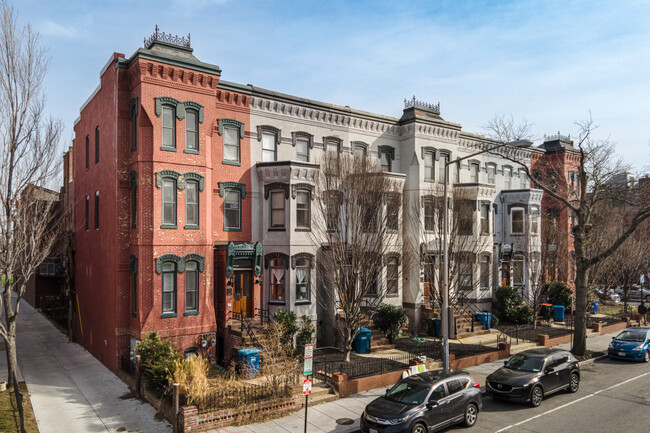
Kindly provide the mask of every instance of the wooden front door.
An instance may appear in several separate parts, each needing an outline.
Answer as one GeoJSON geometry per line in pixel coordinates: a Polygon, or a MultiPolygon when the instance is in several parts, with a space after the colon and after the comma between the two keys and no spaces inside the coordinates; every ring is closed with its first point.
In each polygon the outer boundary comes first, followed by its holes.
{"type": "Polygon", "coordinates": [[[251,284],[252,280],[252,270],[236,270],[234,273],[235,278],[234,291],[233,310],[236,314],[243,310],[244,317],[251,317],[253,312],[252,309],[252,301],[253,301],[251,284]]]}

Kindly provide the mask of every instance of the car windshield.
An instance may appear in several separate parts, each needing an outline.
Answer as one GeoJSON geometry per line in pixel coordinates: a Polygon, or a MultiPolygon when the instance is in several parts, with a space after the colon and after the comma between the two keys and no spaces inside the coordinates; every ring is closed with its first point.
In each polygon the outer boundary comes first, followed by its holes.
{"type": "Polygon", "coordinates": [[[616,340],[620,341],[639,342],[643,342],[645,339],[645,333],[640,332],[628,331],[624,331],[616,337],[616,340]]]}
{"type": "Polygon", "coordinates": [[[523,354],[515,354],[505,365],[505,367],[511,369],[521,371],[533,372],[537,372],[541,370],[543,363],[543,358],[539,357],[534,357],[523,354]]]}
{"type": "Polygon", "coordinates": [[[385,398],[392,401],[408,405],[418,405],[423,403],[430,389],[430,386],[405,382],[400,382],[387,391],[385,398]]]}

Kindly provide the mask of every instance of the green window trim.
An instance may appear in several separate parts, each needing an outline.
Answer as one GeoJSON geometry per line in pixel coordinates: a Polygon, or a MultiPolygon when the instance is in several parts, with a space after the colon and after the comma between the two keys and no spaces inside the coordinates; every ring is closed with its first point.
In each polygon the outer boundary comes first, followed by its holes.
{"type": "Polygon", "coordinates": [[[241,199],[244,199],[246,196],[246,184],[234,181],[227,181],[223,182],[219,182],[219,194],[222,199],[225,195],[226,190],[231,189],[239,190],[241,199]]]}
{"type": "Polygon", "coordinates": [[[189,180],[193,180],[198,182],[199,190],[201,192],[203,192],[205,183],[203,175],[193,172],[187,172],[182,174],[183,179],[184,183],[183,183],[185,186],[185,182],[189,180]]]}
{"type": "Polygon", "coordinates": [[[225,127],[230,127],[234,129],[238,130],[240,140],[244,138],[245,134],[245,123],[239,121],[235,119],[227,118],[217,119],[218,125],[218,136],[222,136],[225,127]]]}
{"type": "Polygon", "coordinates": [[[173,106],[176,110],[176,118],[179,120],[184,120],[187,108],[194,109],[198,112],[198,120],[201,125],[204,121],[204,106],[194,101],[184,101],[182,102],[172,97],[155,97],[155,112],[157,117],[162,116],[162,109],[163,105],[173,106]]]}
{"type": "Polygon", "coordinates": [[[161,314],[161,318],[171,318],[178,317],[178,314],[175,312],[166,312],[161,314]]]}
{"type": "Polygon", "coordinates": [[[155,269],[157,274],[160,275],[162,272],[162,267],[164,262],[170,261],[176,263],[176,269],[178,273],[184,273],[186,263],[190,261],[195,261],[198,265],[198,269],[200,273],[204,272],[205,264],[205,260],[204,256],[194,253],[189,253],[183,257],[179,256],[175,254],[165,254],[158,257],[154,259],[155,263],[155,269]]]}

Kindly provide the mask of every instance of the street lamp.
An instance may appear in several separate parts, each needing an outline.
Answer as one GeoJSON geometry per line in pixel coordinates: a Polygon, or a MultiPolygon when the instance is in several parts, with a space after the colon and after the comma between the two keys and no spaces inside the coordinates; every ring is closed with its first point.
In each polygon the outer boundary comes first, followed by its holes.
{"type": "Polygon", "coordinates": [[[453,163],[457,163],[477,155],[493,151],[506,146],[511,146],[521,148],[525,148],[530,147],[534,142],[525,139],[512,141],[500,144],[491,148],[482,150],[452,161],[446,161],[444,167],[444,178],[443,195],[444,217],[443,250],[443,296],[442,319],[443,347],[443,373],[449,372],[449,320],[450,316],[449,307],[449,296],[448,257],[448,192],[449,166],[453,163]]]}

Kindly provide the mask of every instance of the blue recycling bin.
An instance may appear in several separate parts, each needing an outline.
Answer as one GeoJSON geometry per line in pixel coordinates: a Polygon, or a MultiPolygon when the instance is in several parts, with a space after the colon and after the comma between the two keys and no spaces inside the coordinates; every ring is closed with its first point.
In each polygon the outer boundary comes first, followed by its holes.
{"type": "Polygon", "coordinates": [[[440,336],[441,319],[439,318],[433,318],[431,317],[426,319],[427,327],[427,332],[429,336],[439,338],[440,336]]]}
{"type": "Polygon", "coordinates": [[[477,313],[476,314],[476,318],[479,322],[483,326],[488,329],[492,328],[491,327],[491,318],[492,314],[487,312],[479,312],[477,313]]]}
{"type": "Polygon", "coordinates": [[[565,311],[565,307],[561,305],[554,305],[553,308],[553,317],[554,321],[558,322],[562,322],[564,321],[565,311]]]}
{"type": "Polygon", "coordinates": [[[246,348],[238,350],[238,359],[241,370],[245,376],[250,378],[254,377],[259,372],[260,368],[260,356],[261,350],[256,348],[246,348]]]}
{"type": "Polygon", "coordinates": [[[441,337],[441,333],[442,319],[440,318],[434,318],[433,322],[434,322],[435,333],[435,337],[439,338],[441,337]]]}
{"type": "Polygon", "coordinates": [[[599,305],[600,300],[594,300],[591,305],[591,312],[592,314],[596,314],[598,313],[599,305]]]}
{"type": "Polygon", "coordinates": [[[371,330],[367,328],[362,328],[358,333],[353,343],[353,349],[356,353],[365,354],[370,352],[371,330]]]}

